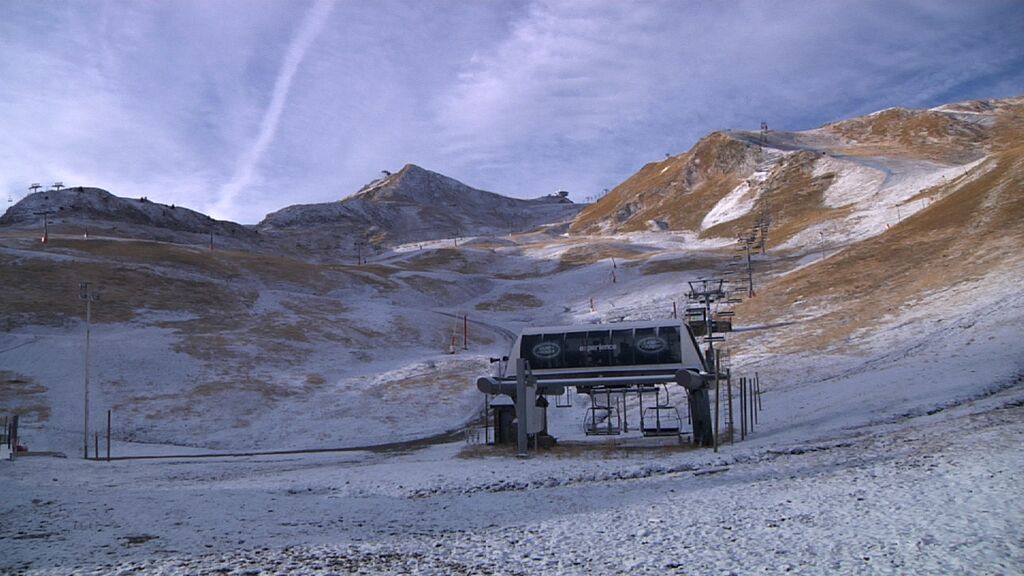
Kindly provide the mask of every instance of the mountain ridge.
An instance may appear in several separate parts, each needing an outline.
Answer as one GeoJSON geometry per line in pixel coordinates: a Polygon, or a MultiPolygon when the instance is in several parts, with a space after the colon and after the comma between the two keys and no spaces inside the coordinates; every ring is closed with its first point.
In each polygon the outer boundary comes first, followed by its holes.
{"type": "Polygon", "coordinates": [[[767,242],[782,247],[791,241],[808,242],[795,237],[803,230],[815,226],[835,229],[842,236],[861,238],[885,230],[885,225],[866,225],[867,220],[887,217],[882,212],[894,212],[894,222],[928,204],[909,201],[941,181],[972,170],[993,153],[1010,146],[1024,125],[1024,96],[1004,99],[955,103],[924,110],[892,108],[798,132],[772,131],[755,132],[726,130],[710,133],[686,152],[646,165],[595,204],[585,208],[569,229],[573,234],[590,234],[666,230],[693,232],[703,237],[734,237],[748,233],[759,220],[770,221],[773,232],[767,242]]]}

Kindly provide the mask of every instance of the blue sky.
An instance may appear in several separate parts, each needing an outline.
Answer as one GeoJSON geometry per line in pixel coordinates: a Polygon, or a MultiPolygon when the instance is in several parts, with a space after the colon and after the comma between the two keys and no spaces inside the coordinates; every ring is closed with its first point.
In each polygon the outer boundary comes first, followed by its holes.
{"type": "Polygon", "coordinates": [[[104,187],[115,194],[186,206],[223,218],[251,224],[284,205],[340,200],[385,171],[414,163],[479,188],[517,197],[533,197],[564,189],[579,201],[621,182],[646,163],[685,151],[708,132],[727,128],[756,130],[763,119],[773,128],[798,130],[892,106],[927,107],[951,101],[1024,95],[1024,1],[657,1],[321,1],[217,0],[28,2],[0,0],[0,185],[16,202],[33,182],[104,187]]]}

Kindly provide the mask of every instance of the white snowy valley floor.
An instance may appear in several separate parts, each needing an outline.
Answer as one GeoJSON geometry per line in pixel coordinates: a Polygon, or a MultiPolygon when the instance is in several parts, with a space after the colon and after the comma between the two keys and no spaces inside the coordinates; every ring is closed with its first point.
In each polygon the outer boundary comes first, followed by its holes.
{"type": "MultiPolygon", "coordinates": [[[[878,349],[864,356],[788,357],[774,360],[799,376],[782,383],[779,369],[760,364],[766,377],[765,409],[752,437],[720,450],[624,449],[574,445],[523,460],[505,452],[455,443],[402,452],[357,452],[229,458],[95,462],[72,458],[28,457],[0,464],[0,574],[567,574],[930,573],[1010,574],[1024,571],[1024,499],[1024,387],[1016,315],[972,314],[971,325],[948,313],[931,335],[907,315],[891,319],[878,349]]],[[[571,441],[574,415],[552,421],[555,434],[571,441]]],[[[1009,309],[1019,310],[1019,295],[998,290],[1009,309]]]]}
{"type": "Polygon", "coordinates": [[[446,445],[404,454],[354,454],[216,460],[98,463],[28,457],[4,468],[0,572],[46,574],[467,574],[745,574],[749,573],[1018,574],[1024,566],[1024,543],[1020,530],[1024,514],[1020,476],[1024,459],[1024,390],[1019,383],[997,393],[920,417],[898,419],[827,440],[773,449],[726,447],[717,456],[709,451],[668,453],[661,459],[617,453],[563,457],[544,455],[521,461],[510,456],[455,457],[462,445],[446,445]]]}

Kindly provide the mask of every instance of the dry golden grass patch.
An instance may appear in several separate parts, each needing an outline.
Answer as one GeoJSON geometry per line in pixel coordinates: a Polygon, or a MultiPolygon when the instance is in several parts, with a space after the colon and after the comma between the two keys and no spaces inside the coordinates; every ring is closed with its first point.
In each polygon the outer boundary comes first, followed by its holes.
{"type": "Polygon", "coordinates": [[[262,341],[277,341],[300,342],[309,343],[307,333],[312,327],[312,323],[305,319],[294,319],[290,316],[277,312],[269,312],[261,315],[248,327],[249,336],[255,336],[262,341]]]}
{"type": "Polygon", "coordinates": [[[945,163],[957,163],[977,158],[979,145],[990,137],[989,131],[980,125],[964,121],[945,113],[926,110],[911,110],[894,108],[871,115],[844,121],[829,125],[827,129],[857,143],[842,147],[841,153],[855,155],[888,156],[905,157],[930,160],[945,163]]]}
{"type": "Polygon", "coordinates": [[[506,293],[494,301],[480,302],[474,307],[479,310],[496,311],[511,311],[542,307],[544,302],[532,294],[522,293],[506,293]]]}
{"type": "Polygon", "coordinates": [[[0,370],[0,404],[3,408],[3,415],[17,414],[25,422],[34,422],[38,423],[48,421],[50,414],[50,408],[46,395],[46,387],[34,381],[30,377],[10,371],[0,370]]]}
{"type": "Polygon", "coordinates": [[[317,297],[310,297],[302,295],[296,295],[292,299],[281,302],[282,306],[292,312],[304,316],[323,317],[330,318],[344,314],[350,311],[350,307],[346,305],[338,299],[317,297]]]}
{"type": "Polygon", "coordinates": [[[430,298],[434,301],[438,303],[446,302],[451,296],[451,282],[436,278],[416,274],[403,277],[401,281],[414,290],[430,298]]]}
{"type": "MultiPolygon", "coordinates": [[[[329,281],[322,274],[328,267],[284,256],[266,253],[224,250],[210,250],[191,246],[143,240],[70,239],[59,238],[37,247],[40,252],[49,251],[78,257],[91,256],[106,262],[128,265],[143,265],[158,266],[224,280],[251,277],[259,278],[269,283],[284,283],[319,290],[336,286],[339,278],[329,281]]],[[[346,268],[334,267],[340,271],[346,268]]]]}
{"type": "Polygon", "coordinates": [[[402,269],[413,271],[429,271],[444,270],[465,273],[473,273],[475,268],[466,258],[460,249],[453,248],[442,248],[428,250],[417,254],[405,260],[402,269]]]}
{"type": "Polygon", "coordinates": [[[580,243],[566,250],[560,255],[558,271],[564,271],[605,261],[611,265],[611,260],[615,259],[618,263],[627,263],[641,260],[647,257],[652,250],[643,247],[597,242],[592,241],[588,243],[580,243]]]}
{"type": "Polygon", "coordinates": [[[390,266],[369,264],[351,268],[348,271],[357,281],[382,293],[385,293],[397,291],[400,287],[398,283],[390,279],[391,276],[403,270],[390,266]]]}
{"type": "Polygon", "coordinates": [[[236,267],[221,258],[221,254],[217,251],[204,250],[196,247],[170,244],[145,240],[74,239],[56,238],[44,245],[48,251],[54,251],[77,256],[87,255],[121,263],[141,263],[171,266],[184,270],[220,276],[226,276],[236,271],[236,267]]]}
{"type": "Polygon", "coordinates": [[[680,273],[698,270],[714,269],[720,267],[728,261],[728,255],[717,256],[706,254],[690,254],[668,258],[662,258],[646,262],[641,269],[642,275],[654,275],[668,273],[680,273]]]}
{"type": "Polygon", "coordinates": [[[0,315],[22,319],[16,324],[59,324],[69,317],[85,320],[85,304],[78,299],[80,282],[91,282],[91,288],[100,298],[93,306],[93,321],[98,323],[123,322],[132,319],[138,309],[182,311],[200,314],[212,310],[230,313],[245,305],[237,292],[228,290],[220,282],[161,275],[148,267],[126,265],[102,261],[68,260],[57,262],[43,258],[23,258],[0,254],[0,286],[5,287],[5,297],[0,300],[0,315]]]}
{"type": "Polygon", "coordinates": [[[389,381],[381,385],[376,391],[384,401],[401,401],[419,393],[450,395],[454,396],[462,394],[468,388],[472,386],[472,380],[481,372],[481,366],[479,362],[464,362],[466,363],[448,364],[436,368],[428,369],[422,373],[389,381]]]}
{"type": "Polygon", "coordinates": [[[214,381],[201,384],[189,391],[189,395],[194,398],[210,398],[215,396],[245,394],[259,398],[265,401],[273,401],[298,395],[303,391],[296,388],[272,383],[248,375],[244,377],[236,379],[214,381]]]}

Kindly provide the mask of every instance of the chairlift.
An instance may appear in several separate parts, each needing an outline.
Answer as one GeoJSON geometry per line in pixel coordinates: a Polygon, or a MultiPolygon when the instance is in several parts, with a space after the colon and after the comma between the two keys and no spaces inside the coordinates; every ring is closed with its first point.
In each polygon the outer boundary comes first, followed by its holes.
{"type": "Polygon", "coordinates": [[[584,430],[586,435],[617,435],[621,433],[621,416],[618,409],[617,402],[613,404],[611,400],[611,392],[606,390],[605,404],[599,404],[596,397],[596,393],[591,393],[591,405],[586,413],[584,421],[584,430]]]}
{"type": "Polygon", "coordinates": [[[664,385],[664,401],[661,397],[661,388],[655,389],[656,399],[655,406],[645,408],[641,413],[641,430],[644,437],[667,436],[679,436],[682,431],[682,421],[677,409],[669,403],[669,394],[667,385],[664,385]]]}

